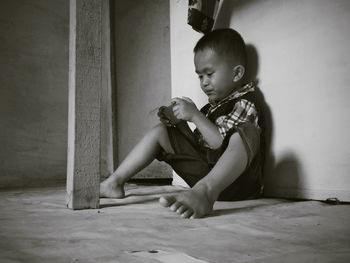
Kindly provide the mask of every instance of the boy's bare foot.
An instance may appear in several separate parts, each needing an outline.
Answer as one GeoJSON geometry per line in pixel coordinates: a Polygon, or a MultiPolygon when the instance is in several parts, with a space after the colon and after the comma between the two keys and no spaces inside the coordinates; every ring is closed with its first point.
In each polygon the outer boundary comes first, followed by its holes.
{"type": "Polygon", "coordinates": [[[103,181],[100,185],[100,197],[115,198],[120,199],[125,197],[124,184],[118,183],[117,180],[114,179],[113,176],[110,176],[110,177],[103,181]]]}
{"type": "Polygon", "coordinates": [[[160,204],[165,207],[169,207],[170,210],[179,214],[184,218],[199,218],[204,216],[212,212],[213,208],[214,201],[210,198],[207,192],[205,187],[199,186],[196,185],[194,188],[185,191],[175,195],[166,196],[162,196],[159,200],[160,204]]]}

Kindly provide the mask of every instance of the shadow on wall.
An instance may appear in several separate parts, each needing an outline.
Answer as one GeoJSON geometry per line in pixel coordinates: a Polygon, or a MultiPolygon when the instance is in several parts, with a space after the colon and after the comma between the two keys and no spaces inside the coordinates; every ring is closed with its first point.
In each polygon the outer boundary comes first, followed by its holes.
{"type": "Polygon", "coordinates": [[[297,193],[295,189],[303,189],[305,184],[301,175],[300,161],[297,157],[296,154],[291,151],[287,152],[281,156],[276,157],[272,149],[272,143],[274,136],[274,127],[273,116],[270,107],[266,102],[263,94],[259,86],[258,71],[259,73],[259,57],[256,49],[251,43],[246,45],[248,65],[246,75],[246,80],[254,82],[258,88],[256,89],[255,100],[257,108],[259,109],[261,126],[263,132],[262,136],[263,136],[261,147],[263,148],[264,164],[263,168],[264,184],[264,195],[273,197],[291,197],[295,198],[297,193]],[[279,162],[275,162],[277,158],[279,162]]]}
{"type": "Polygon", "coordinates": [[[246,44],[247,60],[247,67],[245,77],[246,82],[254,82],[256,86],[255,98],[255,103],[260,115],[259,118],[259,124],[262,129],[262,140],[261,144],[263,156],[263,161],[264,181],[266,181],[266,175],[272,175],[275,168],[275,157],[272,151],[272,146],[271,148],[274,128],[273,130],[273,120],[272,113],[268,104],[267,104],[263,94],[259,86],[259,80],[258,76],[259,68],[259,59],[257,51],[254,45],[250,44],[246,44]]]}
{"type": "MultiPolygon", "coordinates": [[[[259,80],[258,75],[260,63],[259,62],[259,56],[257,50],[253,44],[249,43],[246,45],[248,65],[245,77],[247,83],[248,82],[253,81],[258,88],[257,89],[255,100],[258,108],[261,114],[260,119],[263,132],[264,131],[262,144],[264,156],[264,181],[265,187],[264,194],[274,196],[274,193],[281,192],[275,190],[278,188],[303,188],[303,183],[300,179],[300,166],[299,161],[294,153],[290,152],[278,158],[279,160],[277,164],[272,148],[272,144],[274,133],[273,116],[270,107],[266,102],[263,94],[259,86],[259,80]]],[[[234,17],[234,12],[243,8],[247,5],[251,4],[255,0],[247,1],[240,1],[222,0],[223,2],[219,11],[217,19],[215,23],[214,29],[230,27],[231,22],[234,17]]]]}
{"type": "Polygon", "coordinates": [[[272,168],[269,174],[265,178],[265,186],[264,195],[273,197],[274,196],[280,196],[294,198],[303,197],[298,195],[298,190],[304,189],[305,184],[304,180],[305,178],[301,176],[301,169],[300,162],[297,157],[295,153],[291,152],[287,152],[280,157],[278,162],[272,168]]]}

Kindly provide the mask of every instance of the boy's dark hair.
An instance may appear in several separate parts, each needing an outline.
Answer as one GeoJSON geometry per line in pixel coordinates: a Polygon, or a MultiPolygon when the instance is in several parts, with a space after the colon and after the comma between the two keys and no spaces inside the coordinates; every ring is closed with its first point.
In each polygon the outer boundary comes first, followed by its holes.
{"type": "Polygon", "coordinates": [[[198,51],[202,51],[208,48],[213,50],[219,55],[230,56],[236,60],[239,64],[246,65],[246,50],[244,41],[240,34],[236,31],[227,27],[226,29],[217,29],[210,32],[204,35],[197,43],[194,48],[194,53],[197,53],[198,51]]]}

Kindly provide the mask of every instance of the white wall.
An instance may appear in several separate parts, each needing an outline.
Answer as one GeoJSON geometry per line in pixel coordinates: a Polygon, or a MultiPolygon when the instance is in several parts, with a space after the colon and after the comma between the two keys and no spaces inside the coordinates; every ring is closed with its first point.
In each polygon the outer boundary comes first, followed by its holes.
{"type": "MultiPolygon", "coordinates": [[[[272,154],[269,159],[266,175],[266,183],[265,194],[275,196],[321,199],[332,197],[350,201],[350,179],[348,175],[350,170],[350,141],[348,137],[350,104],[348,102],[350,95],[349,85],[350,81],[350,32],[348,28],[350,21],[350,2],[345,0],[328,1],[326,0],[290,1],[270,0],[256,1],[223,1],[216,27],[232,27],[240,32],[249,46],[251,65],[254,69],[251,75],[256,78],[271,112],[269,116],[272,122],[272,154]]],[[[171,21],[172,95],[183,94],[193,96],[196,101],[206,103],[202,96],[198,94],[199,88],[194,72],[192,49],[195,42],[201,36],[186,25],[187,1],[170,1],[171,21]]]]}
{"type": "Polygon", "coordinates": [[[180,1],[174,1],[170,0],[170,20],[171,26],[170,35],[171,57],[171,97],[179,97],[184,96],[192,98],[196,104],[204,105],[207,101],[205,94],[200,89],[198,78],[196,77],[193,59],[193,49],[197,41],[202,35],[191,28],[187,23],[187,13],[188,1],[184,0],[180,1]]]}

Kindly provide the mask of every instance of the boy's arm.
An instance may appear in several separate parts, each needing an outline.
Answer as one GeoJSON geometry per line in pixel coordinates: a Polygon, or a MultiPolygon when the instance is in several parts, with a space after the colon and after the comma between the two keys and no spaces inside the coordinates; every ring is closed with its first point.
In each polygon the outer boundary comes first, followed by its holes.
{"type": "Polygon", "coordinates": [[[223,141],[222,137],[217,126],[213,123],[202,113],[198,109],[191,99],[182,97],[184,98],[174,98],[173,101],[177,104],[173,107],[174,115],[179,119],[189,121],[194,123],[201,134],[202,134],[203,138],[209,146],[210,148],[215,149],[220,147],[223,141]]]}
{"type": "Polygon", "coordinates": [[[202,134],[203,138],[210,148],[215,149],[219,148],[221,145],[223,141],[223,139],[219,131],[218,127],[205,116],[202,112],[198,111],[198,113],[194,114],[194,115],[191,121],[195,124],[200,133],[202,134]]]}

